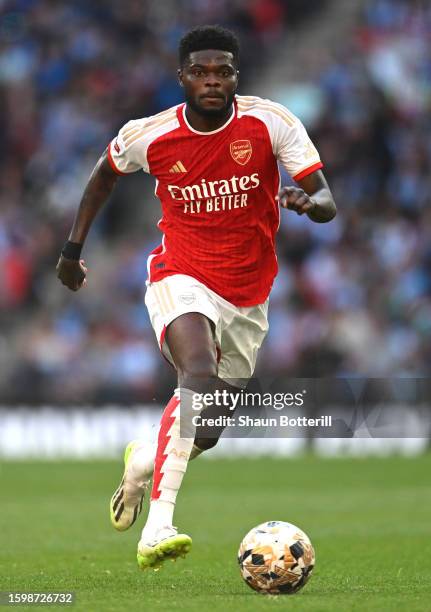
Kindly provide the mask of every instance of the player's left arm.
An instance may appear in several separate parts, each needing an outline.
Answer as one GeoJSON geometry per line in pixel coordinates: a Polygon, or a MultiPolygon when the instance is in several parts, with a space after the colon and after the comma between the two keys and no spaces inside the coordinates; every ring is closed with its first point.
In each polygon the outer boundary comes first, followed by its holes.
{"type": "Polygon", "coordinates": [[[314,172],[297,181],[299,187],[290,186],[281,188],[278,195],[280,207],[295,211],[298,215],[306,214],[313,221],[319,223],[327,222],[331,220],[335,217],[337,210],[331,191],[321,169],[314,172]]]}

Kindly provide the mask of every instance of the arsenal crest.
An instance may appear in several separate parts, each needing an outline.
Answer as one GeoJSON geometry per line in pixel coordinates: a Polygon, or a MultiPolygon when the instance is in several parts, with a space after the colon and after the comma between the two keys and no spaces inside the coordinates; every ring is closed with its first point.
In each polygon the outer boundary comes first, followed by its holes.
{"type": "Polygon", "coordinates": [[[231,155],[235,162],[241,165],[245,165],[250,160],[252,153],[252,146],[249,140],[238,140],[230,143],[230,151],[231,155]]]}

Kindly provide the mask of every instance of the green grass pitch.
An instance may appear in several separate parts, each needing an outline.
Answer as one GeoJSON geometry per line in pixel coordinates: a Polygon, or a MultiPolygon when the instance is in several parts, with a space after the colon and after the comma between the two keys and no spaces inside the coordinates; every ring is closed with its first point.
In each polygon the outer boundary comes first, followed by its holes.
{"type": "Polygon", "coordinates": [[[139,533],[137,525],[125,533],[117,533],[110,527],[108,501],[122,473],[120,462],[6,462],[1,465],[0,564],[0,590],[27,591],[70,590],[76,592],[76,603],[68,608],[90,612],[145,610],[271,610],[286,609],[311,612],[358,611],[431,610],[431,454],[416,458],[323,459],[314,457],[279,460],[271,458],[219,460],[198,459],[191,464],[178,499],[175,524],[193,537],[194,547],[186,560],[168,561],[160,571],[139,572],[135,562],[135,551],[139,533]],[[303,591],[293,596],[268,597],[253,592],[241,581],[236,559],[239,542],[250,528],[261,522],[275,519],[294,522],[308,533],[316,549],[317,561],[314,575],[303,591]]]}

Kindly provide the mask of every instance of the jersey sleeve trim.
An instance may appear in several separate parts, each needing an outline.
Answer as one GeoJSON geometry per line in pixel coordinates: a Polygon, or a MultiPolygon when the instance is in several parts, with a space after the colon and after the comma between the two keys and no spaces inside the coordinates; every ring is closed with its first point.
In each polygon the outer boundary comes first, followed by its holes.
{"type": "Polygon", "coordinates": [[[306,168],[299,173],[292,177],[294,181],[298,181],[302,179],[316,171],[322,168],[323,168],[323,163],[320,161],[306,168]]]}
{"type": "Polygon", "coordinates": [[[119,170],[116,165],[113,159],[111,152],[111,148],[112,142],[110,142],[108,146],[107,155],[108,161],[111,167],[115,173],[121,176],[125,176],[128,174],[119,170]]]}

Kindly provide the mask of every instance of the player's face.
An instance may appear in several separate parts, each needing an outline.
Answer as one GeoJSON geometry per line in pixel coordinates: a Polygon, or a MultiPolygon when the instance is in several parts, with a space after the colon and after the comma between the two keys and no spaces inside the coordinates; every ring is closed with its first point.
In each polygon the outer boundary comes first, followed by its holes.
{"type": "Polygon", "coordinates": [[[238,72],[235,65],[232,53],[218,50],[205,50],[191,53],[178,73],[180,84],[184,87],[186,102],[193,110],[203,116],[210,117],[221,117],[226,114],[232,105],[238,82],[238,72]]]}

